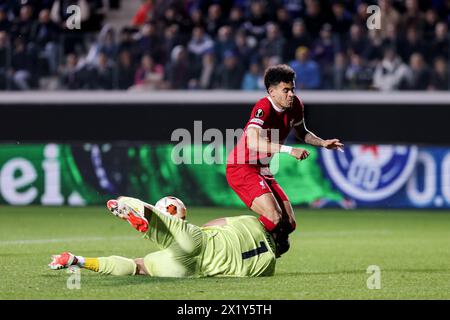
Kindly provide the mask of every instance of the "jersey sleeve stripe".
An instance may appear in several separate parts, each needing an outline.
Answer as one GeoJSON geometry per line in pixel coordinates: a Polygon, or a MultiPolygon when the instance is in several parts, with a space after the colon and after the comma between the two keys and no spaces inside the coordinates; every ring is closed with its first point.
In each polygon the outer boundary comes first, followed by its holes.
{"type": "Polygon", "coordinates": [[[294,127],[301,125],[303,122],[303,118],[302,120],[298,122],[293,124],[293,128],[294,127]]]}
{"type": "Polygon", "coordinates": [[[254,123],[258,124],[262,126],[264,123],[264,121],[260,119],[254,118],[250,120],[249,123],[254,123]]]}

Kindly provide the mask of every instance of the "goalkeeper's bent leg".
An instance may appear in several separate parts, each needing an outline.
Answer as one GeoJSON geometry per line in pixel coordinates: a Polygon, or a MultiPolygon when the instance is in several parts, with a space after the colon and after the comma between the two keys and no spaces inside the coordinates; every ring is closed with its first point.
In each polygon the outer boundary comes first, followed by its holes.
{"type": "Polygon", "coordinates": [[[111,257],[85,258],[84,259],[84,263],[80,263],[80,267],[103,274],[108,275],[122,276],[129,275],[135,275],[137,268],[136,262],[132,259],[127,258],[119,256],[109,256],[111,257]]]}
{"type": "Polygon", "coordinates": [[[160,249],[165,249],[173,245],[178,245],[184,252],[191,253],[198,251],[201,247],[203,238],[201,228],[197,226],[190,224],[183,220],[166,215],[153,206],[145,203],[138,199],[129,197],[120,197],[118,201],[122,202],[142,213],[148,222],[148,229],[145,233],[144,237],[157,244],[160,249]]]}

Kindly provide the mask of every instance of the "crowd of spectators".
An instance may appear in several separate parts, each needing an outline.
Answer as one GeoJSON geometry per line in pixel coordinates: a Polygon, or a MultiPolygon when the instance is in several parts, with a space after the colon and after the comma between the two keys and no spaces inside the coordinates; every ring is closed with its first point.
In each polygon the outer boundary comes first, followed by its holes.
{"type": "MultiPolygon", "coordinates": [[[[9,90],[50,89],[87,90],[103,89],[140,90],[171,89],[230,89],[259,90],[264,88],[263,73],[268,66],[280,63],[289,64],[297,73],[296,85],[298,89],[333,90],[449,90],[449,47],[450,1],[446,0],[238,0],[221,1],[209,0],[141,0],[141,5],[126,27],[117,30],[114,26],[102,24],[102,16],[98,13],[106,1],[74,0],[0,0],[0,89],[9,90]],[[74,3],[81,8],[81,29],[69,30],[66,23],[70,16],[66,9],[74,3]],[[381,28],[370,30],[367,26],[368,13],[366,8],[375,4],[380,8],[381,28]],[[45,82],[49,79],[56,79],[52,86],[45,82]]],[[[109,5],[120,9],[119,1],[110,1],[109,5]]]]}

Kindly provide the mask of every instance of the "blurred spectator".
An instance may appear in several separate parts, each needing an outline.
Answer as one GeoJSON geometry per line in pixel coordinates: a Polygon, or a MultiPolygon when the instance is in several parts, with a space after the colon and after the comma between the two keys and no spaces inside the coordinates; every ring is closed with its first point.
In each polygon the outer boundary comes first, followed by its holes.
{"type": "Polygon", "coordinates": [[[245,22],[245,18],[243,12],[241,8],[237,6],[235,6],[231,9],[227,25],[228,25],[232,28],[234,32],[240,29],[245,22]]]}
{"type": "Polygon", "coordinates": [[[181,45],[177,45],[179,46],[174,47],[171,53],[171,59],[167,66],[164,77],[165,81],[165,88],[170,89],[187,89],[188,87],[189,80],[193,78],[193,67],[190,63],[188,57],[188,53],[185,47],[181,45]]]}
{"type": "Polygon", "coordinates": [[[283,49],[285,44],[285,40],[281,33],[280,35],[279,29],[277,25],[273,23],[268,23],[267,26],[266,37],[261,41],[260,46],[260,50],[259,52],[261,56],[268,56],[272,57],[275,56],[281,59],[283,54],[283,49]]]}
{"type": "Polygon", "coordinates": [[[110,28],[109,25],[105,25],[105,26],[101,31],[98,38],[98,47],[99,51],[104,53],[108,59],[112,62],[112,61],[117,60],[116,59],[118,52],[118,45],[116,39],[116,33],[114,29],[115,28],[110,28]]]}
{"type": "Polygon", "coordinates": [[[126,90],[130,88],[134,83],[134,79],[136,71],[131,58],[131,53],[126,50],[120,51],[117,72],[117,88],[121,90],[126,90]]]}
{"type": "Polygon", "coordinates": [[[191,22],[193,27],[200,26],[205,27],[206,23],[203,15],[201,10],[197,8],[195,8],[191,10],[189,14],[191,22]]]}
{"type": "Polygon", "coordinates": [[[109,63],[115,62],[119,47],[116,42],[115,36],[115,32],[111,25],[105,25],[102,29],[100,33],[96,42],[92,44],[91,48],[89,50],[86,60],[87,63],[95,65],[99,62],[98,56],[103,53],[109,61],[109,63]]]}
{"type": "Polygon", "coordinates": [[[4,31],[0,31],[0,90],[4,90],[9,88],[8,74],[10,63],[10,52],[9,41],[7,33],[4,31]]]}
{"type": "Polygon", "coordinates": [[[36,22],[33,18],[33,7],[29,4],[21,6],[20,10],[20,14],[18,18],[14,22],[11,27],[11,33],[13,40],[20,37],[24,42],[25,47],[30,39],[31,32],[36,22]]]}
{"type": "Polygon", "coordinates": [[[430,80],[429,90],[449,90],[449,75],[448,64],[444,58],[443,57],[439,57],[434,61],[434,65],[430,80]]]}
{"type": "Polygon", "coordinates": [[[85,79],[85,73],[82,64],[79,63],[78,58],[75,53],[69,53],[66,57],[66,61],[65,65],[60,68],[60,82],[64,89],[69,90],[73,90],[82,89],[85,79]]]}
{"type": "Polygon", "coordinates": [[[413,27],[409,27],[406,31],[406,38],[404,38],[399,48],[398,52],[401,57],[403,61],[408,61],[413,53],[417,52],[424,56],[426,55],[426,48],[421,39],[422,39],[419,35],[417,30],[413,27]]]}
{"type": "Polygon", "coordinates": [[[299,47],[296,52],[296,60],[290,62],[289,64],[293,69],[296,73],[296,88],[301,89],[319,89],[321,85],[321,74],[319,65],[313,60],[309,56],[309,49],[305,47],[299,47]]]}
{"type": "Polygon", "coordinates": [[[332,88],[333,78],[332,72],[333,67],[333,63],[335,59],[335,54],[339,49],[339,48],[332,38],[331,25],[329,24],[324,24],[320,32],[320,38],[313,43],[312,50],[312,58],[319,64],[321,72],[321,76],[323,88],[328,89],[332,88]]]}
{"type": "MultiPolygon", "coordinates": [[[[192,25],[187,14],[184,10],[178,9],[178,7],[182,2],[166,1],[167,8],[165,8],[163,16],[156,22],[159,22],[158,29],[164,29],[171,25],[178,25],[180,33],[184,38],[184,36],[188,37],[191,31],[192,25]]],[[[162,6],[159,3],[158,6],[162,6]]]]}
{"type": "Polygon", "coordinates": [[[329,89],[341,90],[345,89],[346,81],[345,75],[346,71],[346,55],[342,52],[340,52],[336,54],[334,63],[332,69],[332,82],[330,85],[329,89]]]}
{"type": "Polygon", "coordinates": [[[392,91],[404,86],[409,70],[408,66],[404,64],[393,48],[385,48],[384,55],[383,59],[376,67],[374,74],[373,84],[375,88],[384,91],[392,91]]]}
{"type": "Polygon", "coordinates": [[[199,26],[193,28],[191,39],[188,44],[188,50],[195,58],[199,63],[204,53],[211,50],[214,46],[214,42],[208,34],[206,34],[204,28],[199,26]]]}
{"type": "Polygon", "coordinates": [[[448,28],[447,24],[443,22],[439,22],[436,26],[435,31],[435,37],[431,45],[430,56],[434,59],[440,56],[445,57],[447,60],[449,57],[449,45],[448,28]]]}
{"type": "Polygon", "coordinates": [[[215,44],[216,60],[219,64],[222,62],[224,53],[228,51],[232,51],[235,49],[235,45],[232,36],[232,30],[230,26],[224,25],[226,26],[223,26],[219,29],[217,38],[215,44]]]}
{"type": "Polygon", "coordinates": [[[179,33],[179,29],[178,25],[174,24],[173,24],[164,30],[164,32],[163,39],[161,45],[161,50],[160,63],[166,65],[170,60],[170,54],[172,50],[175,46],[179,45],[183,42],[181,37],[179,33]]]}
{"type": "Polygon", "coordinates": [[[121,30],[118,45],[118,51],[119,53],[125,50],[130,52],[132,60],[135,61],[135,60],[139,60],[141,54],[140,49],[138,44],[133,38],[133,34],[132,30],[126,27],[121,30]]]}
{"type": "Polygon", "coordinates": [[[368,53],[367,60],[377,63],[383,58],[383,38],[382,38],[380,33],[376,32],[376,30],[369,30],[368,32],[369,44],[369,48],[367,51],[368,53]]]}
{"type": "Polygon", "coordinates": [[[294,18],[298,17],[303,16],[305,8],[304,0],[282,0],[282,4],[283,6],[287,11],[290,16],[290,17],[294,18]]]}
{"type": "Polygon", "coordinates": [[[206,22],[206,29],[208,33],[209,34],[214,37],[217,33],[220,28],[225,24],[225,20],[222,15],[222,10],[220,5],[218,4],[212,4],[208,9],[208,14],[206,22]]]}
{"type": "Polygon", "coordinates": [[[236,52],[239,57],[240,62],[241,62],[245,69],[248,69],[249,64],[251,59],[256,55],[255,50],[256,42],[255,44],[254,38],[247,37],[244,30],[242,28],[236,32],[234,39],[234,47],[236,52]]]}
{"type": "Polygon", "coordinates": [[[370,43],[366,36],[364,35],[363,30],[359,24],[353,24],[350,28],[349,32],[349,36],[345,44],[348,53],[354,53],[367,59],[369,55],[370,43]]]}
{"type": "Polygon", "coordinates": [[[326,17],[322,9],[318,0],[305,0],[306,8],[306,13],[304,17],[305,25],[308,31],[311,35],[314,38],[318,36],[323,25],[326,21],[326,17]]]}
{"type": "Polygon", "coordinates": [[[97,57],[98,61],[93,71],[92,86],[94,89],[113,90],[113,83],[114,71],[110,61],[106,53],[104,52],[100,52],[97,57]]]}
{"type": "Polygon", "coordinates": [[[436,1],[432,1],[433,3],[433,8],[435,8],[438,13],[439,17],[439,20],[445,21],[449,21],[450,15],[450,2],[443,0],[438,0],[436,1]]]}
{"type": "Polygon", "coordinates": [[[139,7],[132,19],[131,24],[134,27],[139,27],[146,23],[147,21],[151,16],[151,15],[153,8],[153,0],[142,0],[142,3],[139,7]]]}
{"type": "Polygon", "coordinates": [[[288,11],[283,7],[281,7],[277,9],[276,16],[276,24],[278,27],[280,31],[283,38],[287,39],[291,38],[292,34],[291,31],[292,27],[292,23],[291,18],[288,11]]]}
{"type": "Polygon", "coordinates": [[[352,16],[346,9],[343,2],[335,1],[332,5],[332,11],[333,15],[331,19],[331,24],[334,32],[337,32],[339,39],[343,41],[346,33],[348,32],[353,21],[352,16]]]}
{"type": "Polygon", "coordinates": [[[14,50],[12,55],[11,66],[12,72],[12,77],[14,88],[20,90],[31,90],[34,86],[34,80],[33,67],[36,66],[34,57],[32,55],[25,47],[25,41],[21,38],[16,38],[14,41],[14,50]]]}
{"type": "Polygon", "coordinates": [[[277,57],[270,57],[266,56],[268,57],[261,57],[262,63],[263,68],[261,69],[265,70],[268,69],[268,68],[276,65],[281,63],[282,61],[277,57]]]}
{"type": "Polygon", "coordinates": [[[438,16],[435,10],[431,8],[425,12],[425,14],[424,23],[422,37],[421,39],[425,42],[433,41],[436,24],[438,23],[438,16]]]}
{"type": "Polygon", "coordinates": [[[407,11],[402,14],[402,18],[401,20],[404,28],[411,27],[413,27],[417,29],[422,30],[424,25],[424,16],[422,12],[420,10],[419,4],[417,0],[405,0],[405,6],[406,10],[407,11]]]}
{"type": "Polygon", "coordinates": [[[292,25],[292,38],[285,42],[283,57],[283,61],[290,61],[295,59],[296,49],[301,46],[309,47],[312,42],[311,38],[306,29],[304,21],[300,19],[295,19],[292,25]]]}
{"type": "Polygon", "coordinates": [[[397,28],[395,24],[390,23],[386,25],[385,29],[385,35],[382,42],[383,48],[390,47],[391,47],[398,51],[399,50],[401,45],[400,42],[400,38],[398,34],[397,28]]]}
{"type": "Polygon", "coordinates": [[[367,13],[368,4],[366,2],[362,1],[358,3],[356,7],[356,11],[353,17],[354,24],[356,24],[362,27],[366,27],[367,19],[368,16],[367,13]]]}
{"type": "Polygon", "coordinates": [[[33,25],[31,32],[31,36],[38,52],[39,56],[44,58],[48,66],[49,72],[52,74],[56,73],[58,65],[59,57],[59,51],[57,46],[59,43],[59,27],[54,23],[50,20],[50,11],[47,9],[43,9],[39,14],[39,18],[38,23],[33,25]]]}
{"type": "Polygon", "coordinates": [[[242,83],[241,89],[244,90],[250,91],[251,90],[263,90],[264,88],[264,84],[263,73],[261,69],[260,63],[257,61],[253,61],[250,64],[249,70],[245,73],[242,83]]]}
{"type": "Polygon", "coordinates": [[[423,57],[420,53],[413,53],[410,58],[409,68],[410,67],[407,77],[406,82],[403,87],[400,87],[400,89],[413,90],[425,90],[429,87],[430,81],[430,74],[428,68],[425,63],[423,57]]]}
{"type": "Polygon", "coordinates": [[[4,31],[9,32],[11,27],[11,23],[8,19],[8,15],[7,8],[5,5],[0,5],[0,31],[4,31]]]}
{"type": "Polygon", "coordinates": [[[247,19],[247,22],[244,23],[244,28],[248,34],[255,37],[258,42],[263,38],[266,32],[266,28],[265,27],[267,22],[269,22],[269,16],[262,0],[256,0],[251,2],[250,7],[250,13],[247,19]]]}
{"type": "MultiPolygon", "coordinates": [[[[378,5],[380,8],[380,20],[381,26],[386,26],[391,25],[395,27],[399,26],[401,22],[401,16],[397,10],[392,4],[392,0],[380,0],[378,1],[378,5]]],[[[386,28],[382,28],[376,31],[380,33],[382,37],[386,37],[386,28]]]]}
{"type": "Polygon", "coordinates": [[[144,54],[141,59],[141,63],[136,72],[135,77],[134,85],[133,89],[146,90],[152,90],[162,88],[162,84],[164,75],[164,69],[162,65],[156,64],[153,58],[148,54],[144,54]]]}
{"type": "Polygon", "coordinates": [[[372,82],[372,78],[373,70],[365,64],[363,58],[359,55],[355,53],[350,53],[350,61],[345,73],[346,85],[347,88],[353,90],[365,90],[370,89],[372,82]]]}
{"type": "Polygon", "coordinates": [[[235,53],[231,50],[227,50],[223,56],[223,62],[217,66],[217,70],[214,81],[214,89],[240,89],[241,87],[244,71],[245,71],[242,66],[239,62],[235,53]]]}
{"type": "Polygon", "coordinates": [[[141,54],[146,55],[144,54],[149,54],[157,61],[159,61],[160,55],[160,40],[157,31],[155,23],[146,23],[141,27],[140,37],[137,41],[138,46],[141,54]]]}
{"type": "Polygon", "coordinates": [[[215,73],[216,72],[215,55],[213,51],[205,52],[202,57],[202,63],[200,67],[194,74],[192,79],[190,79],[189,86],[190,89],[200,89],[204,90],[208,89],[212,89],[215,73]]]}

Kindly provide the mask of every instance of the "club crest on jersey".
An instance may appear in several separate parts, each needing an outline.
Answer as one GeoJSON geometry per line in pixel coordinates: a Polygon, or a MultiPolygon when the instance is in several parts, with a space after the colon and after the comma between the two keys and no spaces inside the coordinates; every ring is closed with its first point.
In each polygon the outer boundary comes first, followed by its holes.
{"type": "Polygon", "coordinates": [[[391,196],[399,190],[407,181],[415,167],[418,151],[416,146],[366,145],[354,145],[345,148],[343,152],[332,151],[324,149],[321,150],[322,161],[328,175],[337,187],[343,192],[356,200],[369,202],[382,200],[391,196]]]}
{"type": "Polygon", "coordinates": [[[264,114],[264,111],[262,109],[258,109],[255,113],[255,117],[257,118],[261,118],[264,114]]]}

